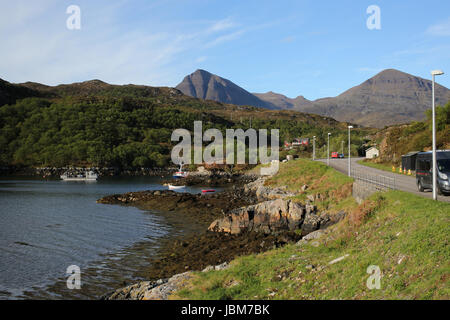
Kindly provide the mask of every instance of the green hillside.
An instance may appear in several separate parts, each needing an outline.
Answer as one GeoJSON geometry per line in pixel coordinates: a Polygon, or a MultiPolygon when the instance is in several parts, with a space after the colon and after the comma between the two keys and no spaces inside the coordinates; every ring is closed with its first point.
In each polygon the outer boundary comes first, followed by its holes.
{"type": "MultiPolygon", "coordinates": [[[[373,195],[359,206],[344,196],[331,198],[329,202],[335,205],[340,204],[340,209],[347,211],[347,217],[316,240],[311,240],[300,245],[293,244],[260,254],[241,257],[231,262],[230,268],[222,271],[199,272],[185,284],[184,288],[171,297],[187,299],[378,299],[450,299],[450,287],[448,277],[450,273],[448,236],[450,232],[449,213],[450,205],[399,191],[391,191],[373,195]],[[368,269],[371,265],[380,269],[380,288],[367,287],[367,282],[374,284],[369,278],[368,269]]],[[[330,194],[335,194],[334,185],[345,185],[347,177],[337,172],[331,173],[331,169],[320,163],[313,164],[324,167],[321,171],[320,183],[314,184],[318,177],[311,176],[311,182],[301,174],[294,176],[285,174],[293,170],[292,166],[297,165],[300,172],[305,165],[305,161],[296,161],[282,165],[280,171],[271,181],[277,184],[284,184],[294,188],[293,180],[298,179],[309,184],[308,192],[312,193],[317,192],[324,193],[324,186],[329,185],[330,194]],[[288,165],[292,167],[286,170],[282,168],[288,165]]]]}
{"type": "MultiPolygon", "coordinates": [[[[203,130],[215,127],[224,133],[226,128],[259,129],[280,129],[280,141],[289,140],[295,137],[318,137],[318,145],[324,144],[327,132],[332,132],[334,136],[345,135],[347,125],[326,117],[290,111],[273,111],[252,107],[228,105],[212,101],[206,101],[186,96],[176,89],[129,85],[121,86],[107,84],[97,80],[80,83],[51,87],[33,83],[4,86],[3,96],[7,95],[10,89],[20,90],[21,95],[15,97],[15,103],[11,102],[0,107],[0,166],[52,166],[79,165],[112,166],[123,168],[154,167],[163,167],[168,165],[173,144],[170,139],[173,130],[179,128],[193,130],[194,120],[203,120],[203,130]],[[25,97],[28,93],[41,97],[25,97]]],[[[355,151],[362,143],[362,137],[368,130],[358,129],[355,133],[354,146],[355,151]]],[[[310,154],[311,146],[303,150],[310,154]]]]}
{"type": "MultiPolygon", "coordinates": [[[[401,162],[401,156],[412,151],[427,151],[431,149],[432,143],[432,131],[431,110],[426,111],[426,120],[413,122],[409,124],[399,125],[384,128],[371,137],[371,143],[375,143],[380,149],[380,157],[372,162],[384,164],[388,169],[393,165],[398,166],[401,162]]],[[[450,149],[450,101],[444,106],[436,106],[437,149],[450,149]]]]}

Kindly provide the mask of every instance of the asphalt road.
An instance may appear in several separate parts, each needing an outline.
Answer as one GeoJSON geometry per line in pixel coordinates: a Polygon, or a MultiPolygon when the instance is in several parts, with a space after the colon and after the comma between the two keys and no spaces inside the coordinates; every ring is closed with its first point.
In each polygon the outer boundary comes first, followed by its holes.
{"type": "MultiPolygon", "coordinates": [[[[355,169],[362,172],[377,175],[395,178],[395,183],[397,189],[415,194],[423,197],[432,198],[432,194],[431,190],[425,190],[425,192],[419,192],[417,188],[415,177],[402,175],[373,168],[362,165],[357,163],[358,160],[361,160],[365,158],[351,158],[351,162],[352,170],[355,169]]],[[[330,166],[343,173],[348,174],[348,159],[330,159],[330,166]]],[[[450,196],[446,196],[438,195],[438,201],[450,202],[450,196]]],[[[318,159],[318,161],[327,162],[327,159],[318,159]]]]}

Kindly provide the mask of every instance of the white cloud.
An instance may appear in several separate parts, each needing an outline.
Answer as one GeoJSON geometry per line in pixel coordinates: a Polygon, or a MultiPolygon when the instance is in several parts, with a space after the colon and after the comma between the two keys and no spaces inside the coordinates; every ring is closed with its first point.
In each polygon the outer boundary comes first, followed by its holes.
{"type": "Polygon", "coordinates": [[[215,22],[209,29],[210,32],[217,32],[229,29],[237,26],[238,25],[229,18],[228,18],[226,19],[225,19],[215,22]]]}
{"type": "Polygon", "coordinates": [[[145,27],[129,27],[118,19],[126,1],[109,5],[109,2],[97,3],[87,3],[80,5],[82,17],[81,30],[67,30],[65,21],[68,16],[65,11],[66,6],[54,0],[41,1],[37,3],[20,0],[0,3],[0,39],[2,39],[2,50],[0,50],[0,77],[8,81],[15,82],[34,81],[52,85],[96,78],[112,83],[132,83],[154,85],[173,85],[180,81],[180,66],[193,65],[205,61],[204,49],[235,39],[241,35],[243,31],[235,31],[228,34],[220,34],[237,26],[230,18],[207,22],[190,30],[188,26],[177,30],[162,27],[156,23],[149,22],[145,27]]]}
{"type": "Polygon", "coordinates": [[[222,44],[222,43],[234,40],[238,38],[246,32],[243,30],[240,30],[227,34],[219,36],[213,40],[205,44],[204,48],[210,48],[217,45],[222,44]]]}
{"type": "Polygon", "coordinates": [[[434,36],[450,36],[450,18],[447,19],[447,20],[431,26],[426,30],[426,34],[428,34],[434,36]]]}
{"type": "MultiPolygon", "coordinates": [[[[175,23],[157,19],[157,12],[154,19],[129,20],[135,16],[129,16],[132,3],[126,0],[112,2],[107,0],[91,1],[79,1],[81,12],[81,30],[67,30],[66,25],[67,14],[66,9],[70,2],[63,2],[56,0],[43,0],[38,3],[21,0],[0,2],[0,38],[2,42],[0,53],[0,78],[13,82],[35,81],[51,85],[87,80],[96,78],[111,83],[121,84],[130,83],[153,85],[176,85],[187,70],[196,67],[215,52],[209,52],[223,44],[237,39],[250,32],[270,26],[269,23],[258,25],[242,25],[229,17],[213,20],[203,21],[179,20],[175,23]]],[[[145,8],[149,12],[154,12],[154,3],[145,8]]],[[[157,7],[165,5],[166,1],[158,1],[157,7]]]]}

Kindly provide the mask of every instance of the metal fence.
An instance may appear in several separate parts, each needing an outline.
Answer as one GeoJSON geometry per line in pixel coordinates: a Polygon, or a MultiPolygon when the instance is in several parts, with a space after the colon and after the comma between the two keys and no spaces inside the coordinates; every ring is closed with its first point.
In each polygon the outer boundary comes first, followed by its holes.
{"type": "Polygon", "coordinates": [[[387,177],[389,176],[370,174],[359,170],[351,169],[351,176],[356,180],[367,187],[371,189],[375,189],[376,191],[395,190],[396,188],[396,184],[395,177],[387,177]]]}

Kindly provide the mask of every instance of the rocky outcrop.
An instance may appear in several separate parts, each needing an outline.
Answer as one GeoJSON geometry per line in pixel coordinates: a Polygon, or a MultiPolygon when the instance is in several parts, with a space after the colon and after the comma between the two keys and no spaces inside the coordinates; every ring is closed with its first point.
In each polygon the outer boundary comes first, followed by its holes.
{"type": "Polygon", "coordinates": [[[191,278],[192,272],[186,272],[181,274],[177,274],[167,279],[160,279],[156,281],[143,281],[127,287],[119,289],[102,297],[101,300],[167,300],[170,294],[177,290],[181,289],[185,281],[191,278]]]}
{"type": "MultiPolygon", "coordinates": [[[[117,290],[100,298],[103,300],[167,300],[171,294],[183,288],[187,280],[189,280],[192,276],[192,271],[188,271],[183,273],[178,274],[166,279],[160,279],[156,281],[143,281],[117,290]]],[[[230,265],[226,262],[219,265],[206,267],[202,272],[208,272],[214,270],[218,271],[227,269],[230,265]]]]}
{"type": "Polygon", "coordinates": [[[198,185],[202,186],[207,185],[213,187],[217,186],[221,186],[229,184],[237,185],[241,185],[253,182],[258,177],[251,174],[245,174],[231,173],[220,170],[205,170],[200,172],[189,172],[189,175],[181,180],[166,180],[167,183],[175,184],[179,183],[190,186],[198,185]]]}
{"type": "Polygon", "coordinates": [[[245,185],[243,190],[248,193],[254,193],[258,201],[262,201],[278,199],[282,199],[288,197],[295,196],[295,194],[291,192],[287,191],[287,186],[275,188],[264,186],[265,178],[260,178],[245,185]]]}
{"type": "Polygon", "coordinates": [[[295,194],[288,191],[282,188],[272,188],[264,186],[259,186],[256,191],[255,194],[258,200],[261,201],[267,200],[282,199],[288,197],[295,196],[295,194]]]}
{"type": "Polygon", "coordinates": [[[208,230],[216,232],[221,232],[233,234],[238,234],[249,231],[268,233],[274,233],[284,231],[294,231],[300,229],[303,236],[321,228],[325,228],[336,223],[344,217],[345,213],[343,212],[334,215],[330,215],[326,213],[317,214],[315,206],[310,204],[302,205],[291,200],[276,199],[276,200],[267,201],[257,204],[233,210],[226,216],[211,223],[208,230]]]}
{"type": "Polygon", "coordinates": [[[228,212],[233,209],[257,203],[254,195],[245,193],[242,188],[233,188],[219,193],[201,194],[194,194],[177,192],[169,190],[152,190],[126,193],[107,196],[97,200],[97,203],[133,205],[145,210],[155,210],[165,212],[175,212],[184,216],[194,217],[207,227],[212,221],[223,215],[223,212],[228,212]]]}

